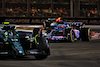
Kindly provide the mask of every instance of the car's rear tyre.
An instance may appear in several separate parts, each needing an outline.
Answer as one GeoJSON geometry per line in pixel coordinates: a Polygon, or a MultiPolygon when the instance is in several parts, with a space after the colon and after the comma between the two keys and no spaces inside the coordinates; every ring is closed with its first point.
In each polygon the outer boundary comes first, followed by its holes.
{"type": "Polygon", "coordinates": [[[41,51],[45,51],[46,54],[50,54],[50,48],[48,42],[49,41],[44,38],[46,37],[37,37],[37,48],[41,51]]]}
{"type": "Polygon", "coordinates": [[[89,28],[82,28],[81,31],[81,37],[82,41],[91,41],[91,29],[89,28]]]}

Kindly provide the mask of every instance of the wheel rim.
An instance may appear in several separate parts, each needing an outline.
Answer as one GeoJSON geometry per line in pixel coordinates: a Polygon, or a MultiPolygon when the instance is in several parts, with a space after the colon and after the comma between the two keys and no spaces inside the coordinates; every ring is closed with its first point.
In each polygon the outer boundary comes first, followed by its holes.
{"type": "Polygon", "coordinates": [[[74,42],[74,34],[72,30],[71,31],[70,36],[71,38],[71,42],[74,42]]]}
{"type": "Polygon", "coordinates": [[[91,41],[91,32],[89,27],[88,32],[88,40],[91,41]]]}

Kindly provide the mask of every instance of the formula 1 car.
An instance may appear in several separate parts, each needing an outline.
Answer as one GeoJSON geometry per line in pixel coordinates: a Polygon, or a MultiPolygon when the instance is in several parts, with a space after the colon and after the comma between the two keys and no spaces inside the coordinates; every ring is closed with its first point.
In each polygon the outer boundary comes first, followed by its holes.
{"type": "Polygon", "coordinates": [[[35,56],[36,59],[43,59],[47,58],[48,55],[50,55],[50,46],[49,48],[48,41],[43,37],[42,37],[41,33],[41,29],[37,28],[34,28],[33,32],[31,32],[33,33],[29,35],[28,33],[28,36],[25,32],[25,34],[21,33],[23,32],[22,30],[20,34],[20,32],[15,30],[14,27],[10,26],[4,26],[4,27],[0,29],[0,56],[9,56],[18,57],[22,57],[26,55],[31,55],[35,56]]]}
{"type": "Polygon", "coordinates": [[[4,26],[0,31],[0,56],[4,55],[13,56],[24,56],[25,54],[22,46],[20,42],[18,33],[14,30],[14,25],[13,27],[9,26],[4,26]]]}
{"type": "Polygon", "coordinates": [[[62,21],[58,22],[54,22],[49,25],[49,28],[50,29],[46,29],[47,31],[43,33],[44,37],[45,37],[49,40],[67,40],[73,42],[78,39],[81,39],[83,41],[90,41],[91,39],[91,30],[88,28],[84,28],[84,26],[82,22],[67,22],[62,21]],[[52,29],[50,26],[53,26],[52,29]]]}

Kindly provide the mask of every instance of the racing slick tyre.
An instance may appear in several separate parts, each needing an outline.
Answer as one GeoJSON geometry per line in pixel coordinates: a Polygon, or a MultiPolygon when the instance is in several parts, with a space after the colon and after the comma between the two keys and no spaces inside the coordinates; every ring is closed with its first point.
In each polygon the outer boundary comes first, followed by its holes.
{"type": "Polygon", "coordinates": [[[45,37],[43,37],[41,36],[41,31],[39,31],[39,29],[38,28],[36,28],[33,30],[33,37],[35,37],[35,43],[34,44],[36,45],[36,49],[38,49],[38,51],[42,52],[42,54],[37,54],[37,55],[35,55],[35,57],[36,59],[41,60],[47,58],[48,55],[50,55],[50,49],[49,48],[48,42],[45,37]],[[40,32],[40,34],[39,33],[40,32]],[[39,35],[40,35],[40,36],[39,35]]]}
{"type": "Polygon", "coordinates": [[[37,44],[36,42],[37,48],[41,53],[42,51],[42,54],[36,55],[35,54],[35,58],[38,60],[41,60],[47,58],[48,55],[50,55],[50,51],[49,46],[45,38],[43,37],[38,37],[36,38],[37,42],[36,40],[37,44]]]}
{"type": "Polygon", "coordinates": [[[50,49],[48,48],[50,48],[48,44],[48,41],[44,38],[46,37],[37,37],[37,42],[38,48],[39,50],[44,52],[44,54],[49,55],[50,55],[50,49]]]}
{"type": "Polygon", "coordinates": [[[68,35],[68,41],[73,42],[75,41],[75,34],[73,30],[74,29],[69,29],[69,31],[67,35],[68,35]]]}
{"type": "Polygon", "coordinates": [[[91,41],[91,29],[89,28],[82,28],[81,31],[81,37],[82,41],[91,41]]]}
{"type": "Polygon", "coordinates": [[[38,35],[39,28],[35,28],[33,32],[33,37],[35,37],[35,43],[37,46],[39,50],[48,50],[49,47],[48,42],[45,37],[42,37],[41,34],[39,38],[38,35]]]}

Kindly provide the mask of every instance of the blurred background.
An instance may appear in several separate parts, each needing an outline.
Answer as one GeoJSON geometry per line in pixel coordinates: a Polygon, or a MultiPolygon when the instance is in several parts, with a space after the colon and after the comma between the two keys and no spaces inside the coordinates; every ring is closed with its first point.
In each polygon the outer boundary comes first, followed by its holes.
{"type": "Polygon", "coordinates": [[[6,16],[10,17],[8,16],[15,17],[26,17],[35,16],[42,17],[46,16],[44,17],[48,16],[46,17],[51,16],[56,16],[71,17],[99,17],[100,15],[100,0],[0,0],[0,16],[3,17],[5,16],[8,17],[6,16]]]}
{"type": "MultiPolygon", "coordinates": [[[[99,18],[100,16],[100,0],[0,0],[0,17],[36,17],[40,18],[45,17],[56,17],[60,16],[64,18],[99,18]]],[[[87,21],[88,24],[88,22],[91,23],[89,22],[94,23],[95,21],[95,23],[99,22],[99,20],[97,21],[98,20],[89,21],[91,20],[87,21]]],[[[39,20],[37,19],[36,21],[38,22],[39,20]]],[[[85,21],[86,23],[86,20],[85,21]]]]}

